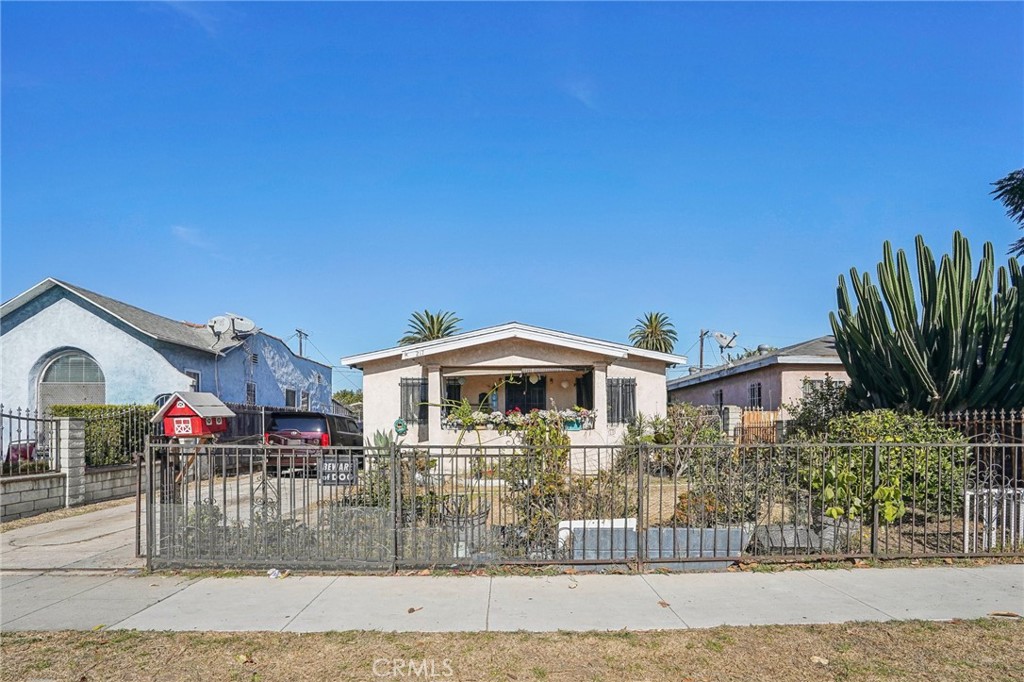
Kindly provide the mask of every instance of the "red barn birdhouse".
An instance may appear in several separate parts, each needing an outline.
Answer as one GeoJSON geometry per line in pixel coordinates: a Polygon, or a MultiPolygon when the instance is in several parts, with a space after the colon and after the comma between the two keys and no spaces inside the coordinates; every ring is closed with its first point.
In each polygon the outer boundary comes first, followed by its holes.
{"type": "Polygon", "coordinates": [[[202,392],[180,392],[173,394],[152,419],[152,423],[163,423],[164,435],[171,438],[196,438],[209,437],[225,431],[228,425],[228,419],[235,416],[233,412],[213,394],[202,392]]]}

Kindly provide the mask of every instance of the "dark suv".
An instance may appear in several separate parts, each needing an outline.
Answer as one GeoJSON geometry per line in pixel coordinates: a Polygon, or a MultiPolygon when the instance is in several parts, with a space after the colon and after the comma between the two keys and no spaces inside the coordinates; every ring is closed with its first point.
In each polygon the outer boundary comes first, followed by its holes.
{"type": "MultiPolygon", "coordinates": [[[[322,453],[320,448],[335,447],[361,448],[363,440],[361,430],[355,420],[347,416],[310,412],[288,411],[267,412],[264,442],[269,445],[291,446],[268,454],[267,467],[273,470],[290,469],[303,469],[315,472],[318,455],[322,453]]],[[[357,456],[361,467],[362,462],[361,449],[353,452],[357,456]]]]}

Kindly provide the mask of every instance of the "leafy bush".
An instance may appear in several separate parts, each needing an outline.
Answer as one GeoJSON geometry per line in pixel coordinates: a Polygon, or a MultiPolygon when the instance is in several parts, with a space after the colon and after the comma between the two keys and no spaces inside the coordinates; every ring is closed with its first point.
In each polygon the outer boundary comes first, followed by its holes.
{"type": "Polygon", "coordinates": [[[570,439],[557,419],[532,419],[513,432],[523,447],[521,451],[502,461],[499,474],[507,481],[505,500],[513,512],[517,527],[516,537],[527,551],[553,552],[557,546],[558,522],[567,519],[623,517],[636,513],[635,495],[626,494],[629,488],[624,472],[604,469],[594,476],[572,476],[569,469],[570,439]]]}
{"type": "Polygon", "coordinates": [[[767,510],[767,501],[771,499],[779,481],[779,472],[773,469],[771,457],[767,456],[767,448],[737,447],[731,444],[716,444],[691,448],[680,460],[683,490],[679,495],[670,522],[674,525],[710,528],[720,526],[757,522],[763,512],[767,510]]]}
{"type": "Polygon", "coordinates": [[[968,447],[947,447],[965,444],[967,440],[958,431],[940,426],[921,413],[901,414],[892,410],[875,410],[833,418],[821,438],[823,445],[802,449],[800,473],[801,481],[811,493],[815,505],[831,518],[862,518],[870,511],[872,501],[879,502],[881,519],[893,523],[910,511],[931,515],[955,515],[962,509],[965,477],[969,453],[968,447]],[[874,486],[874,446],[825,445],[826,444],[878,444],[879,486],[874,486]]]}
{"type": "Polygon", "coordinates": [[[786,405],[786,410],[793,416],[786,425],[786,440],[804,441],[810,438],[816,438],[827,432],[829,425],[833,419],[850,413],[851,409],[849,404],[847,387],[844,382],[834,380],[831,376],[827,376],[819,386],[804,378],[804,397],[795,404],[786,405]]]}
{"type": "Polygon", "coordinates": [[[143,453],[145,446],[145,436],[153,433],[151,419],[159,409],[154,404],[129,404],[125,405],[56,405],[51,408],[52,416],[77,418],[85,420],[85,450],[86,464],[93,467],[115,465],[131,463],[133,453],[143,453]]]}
{"type": "Polygon", "coordinates": [[[634,463],[640,458],[648,472],[663,475],[680,475],[688,464],[692,464],[693,455],[706,445],[722,443],[726,438],[717,409],[685,403],[669,404],[665,417],[645,417],[641,413],[634,422],[628,425],[623,438],[623,452],[617,462],[617,468],[636,469],[634,463]]]}

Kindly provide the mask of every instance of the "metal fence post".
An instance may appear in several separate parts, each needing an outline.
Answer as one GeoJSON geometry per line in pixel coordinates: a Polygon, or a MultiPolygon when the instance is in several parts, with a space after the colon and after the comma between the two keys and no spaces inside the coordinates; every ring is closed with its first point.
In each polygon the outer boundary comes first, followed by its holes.
{"type": "Polygon", "coordinates": [[[147,435],[145,451],[145,462],[147,490],[146,497],[146,560],[147,570],[152,570],[155,544],[155,516],[156,510],[155,487],[155,470],[152,446],[147,435]]]}
{"type": "Polygon", "coordinates": [[[873,557],[878,557],[879,527],[879,506],[876,494],[880,486],[880,444],[876,442],[873,446],[873,467],[872,490],[872,518],[871,541],[871,553],[873,557]]]}
{"type": "Polygon", "coordinates": [[[396,443],[391,442],[389,446],[389,476],[390,502],[392,518],[391,561],[391,572],[397,572],[399,548],[399,527],[401,520],[401,494],[399,489],[400,485],[398,447],[396,443]]]}
{"type": "Polygon", "coordinates": [[[141,515],[143,460],[149,445],[149,435],[144,436],[144,447],[142,453],[137,453],[133,455],[136,466],[135,507],[136,520],[135,521],[135,554],[136,558],[141,557],[141,515]]]}
{"type": "Polygon", "coordinates": [[[641,445],[637,450],[637,520],[636,531],[637,555],[636,559],[638,572],[642,572],[644,564],[647,559],[647,526],[644,509],[644,493],[645,489],[644,482],[644,464],[647,459],[647,445],[641,445]]]}

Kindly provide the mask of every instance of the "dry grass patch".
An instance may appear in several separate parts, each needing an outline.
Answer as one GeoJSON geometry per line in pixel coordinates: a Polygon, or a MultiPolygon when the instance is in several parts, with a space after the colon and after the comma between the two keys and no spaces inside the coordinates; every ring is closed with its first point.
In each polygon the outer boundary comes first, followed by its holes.
{"type": "Polygon", "coordinates": [[[242,680],[255,681],[417,679],[486,680],[648,680],[699,681],[724,680],[823,681],[860,680],[1023,680],[1020,663],[1024,658],[1024,621],[987,619],[979,621],[866,623],[817,626],[769,626],[668,632],[399,634],[354,632],[304,634],[282,633],[155,633],[131,631],[32,633],[4,633],[0,641],[3,663],[0,680],[242,680]]]}

